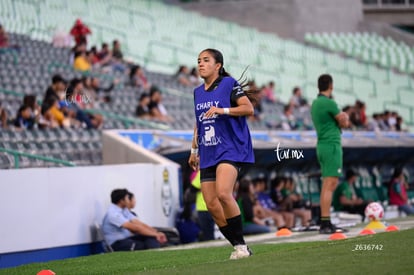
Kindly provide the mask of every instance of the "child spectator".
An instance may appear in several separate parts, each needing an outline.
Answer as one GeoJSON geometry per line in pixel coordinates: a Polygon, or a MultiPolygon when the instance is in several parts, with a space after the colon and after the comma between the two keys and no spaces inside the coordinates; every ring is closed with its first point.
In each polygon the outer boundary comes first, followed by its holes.
{"type": "Polygon", "coordinates": [[[25,105],[22,105],[18,110],[14,123],[14,126],[19,129],[26,129],[31,130],[34,128],[35,124],[35,120],[33,116],[32,117],[32,112],[30,107],[25,105]]]}

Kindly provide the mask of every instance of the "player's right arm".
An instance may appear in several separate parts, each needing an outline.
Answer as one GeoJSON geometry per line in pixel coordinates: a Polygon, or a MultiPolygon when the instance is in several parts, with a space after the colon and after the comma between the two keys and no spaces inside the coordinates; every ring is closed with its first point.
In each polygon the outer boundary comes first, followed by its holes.
{"type": "Polygon", "coordinates": [[[198,170],[199,162],[198,147],[197,138],[198,134],[197,131],[197,127],[195,124],[194,129],[194,133],[192,143],[192,147],[191,149],[196,151],[198,152],[191,152],[190,155],[188,162],[189,166],[194,170],[198,170]]]}
{"type": "Polygon", "coordinates": [[[341,112],[335,116],[335,120],[336,120],[340,128],[348,128],[349,126],[349,118],[348,114],[342,111],[343,112],[341,112]]]}

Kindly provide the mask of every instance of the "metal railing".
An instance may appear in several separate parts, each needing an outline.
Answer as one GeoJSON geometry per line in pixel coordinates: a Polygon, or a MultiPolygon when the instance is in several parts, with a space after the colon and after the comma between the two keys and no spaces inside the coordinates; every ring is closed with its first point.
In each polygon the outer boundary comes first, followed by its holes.
{"type": "Polygon", "coordinates": [[[14,168],[19,169],[20,167],[20,162],[19,158],[20,156],[30,158],[36,159],[57,164],[60,164],[65,166],[72,167],[76,166],[76,164],[72,163],[72,162],[60,159],[53,158],[51,157],[47,157],[40,155],[26,153],[10,149],[5,149],[7,148],[0,147],[0,152],[5,152],[3,153],[11,154],[14,158],[14,168]]]}

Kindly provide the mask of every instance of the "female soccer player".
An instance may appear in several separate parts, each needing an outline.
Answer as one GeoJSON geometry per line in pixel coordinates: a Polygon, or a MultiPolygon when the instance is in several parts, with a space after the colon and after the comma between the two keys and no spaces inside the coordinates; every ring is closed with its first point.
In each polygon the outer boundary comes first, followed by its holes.
{"type": "Polygon", "coordinates": [[[245,243],[243,235],[242,221],[239,208],[232,194],[240,169],[245,164],[254,162],[254,156],[250,134],[245,116],[253,115],[253,107],[251,103],[254,99],[255,91],[244,91],[241,85],[223,69],[223,55],[216,49],[205,49],[198,56],[198,68],[200,76],[205,82],[194,90],[194,98],[196,122],[190,157],[188,163],[195,170],[200,169],[201,190],[209,211],[220,230],[226,238],[235,247],[229,259],[237,259],[250,256],[252,253],[245,243]]]}

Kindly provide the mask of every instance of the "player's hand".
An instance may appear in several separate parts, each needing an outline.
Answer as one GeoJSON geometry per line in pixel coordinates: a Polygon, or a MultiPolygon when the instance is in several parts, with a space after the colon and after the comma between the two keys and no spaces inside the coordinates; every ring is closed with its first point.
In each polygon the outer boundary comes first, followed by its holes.
{"type": "Polygon", "coordinates": [[[199,158],[198,154],[190,154],[190,156],[188,162],[189,166],[195,171],[199,169],[199,158]]]}
{"type": "Polygon", "coordinates": [[[213,106],[204,114],[204,118],[211,118],[217,116],[215,115],[219,115],[224,114],[224,109],[222,108],[218,108],[214,106],[213,106]]]}

